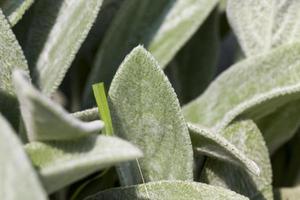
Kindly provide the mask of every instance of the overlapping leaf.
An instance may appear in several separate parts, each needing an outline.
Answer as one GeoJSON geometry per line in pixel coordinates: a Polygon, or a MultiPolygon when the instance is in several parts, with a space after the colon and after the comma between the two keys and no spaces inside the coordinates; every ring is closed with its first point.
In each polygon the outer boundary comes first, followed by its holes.
{"type": "Polygon", "coordinates": [[[30,53],[29,58],[30,63],[34,69],[34,80],[45,94],[50,95],[58,87],[82,43],[86,37],[93,23],[96,18],[103,0],[92,0],[88,1],[84,0],[61,0],[55,3],[47,0],[40,0],[35,7],[36,16],[34,19],[29,38],[28,48],[30,53]]]}
{"type": "Polygon", "coordinates": [[[0,115],[0,127],[1,131],[0,136],[0,163],[1,161],[0,170],[0,199],[7,200],[46,200],[47,198],[45,193],[32,166],[24,151],[21,143],[18,139],[15,132],[12,129],[6,120],[0,115]]]}
{"type": "Polygon", "coordinates": [[[35,0],[3,0],[0,2],[0,6],[3,11],[3,13],[7,16],[8,20],[13,27],[20,19],[21,19],[25,12],[31,5],[34,1],[35,0]]]}
{"type": "Polygon", "coordinates": [[[202,179],[206,182],[213,185],[225,187],[250,198],[250,199],[271,200],[273,199],[272,182],[272,170],[266,145],[260,132],[254,123],[250,120],[244,120],[235,122],[227,127],[222,134],[226,138],[247,155],[251,159],[257,163],[260,168],[261,172],[260,176],[251,175],[244,170],[236,167],[230,164],[224,163],[220,161],[211,159],[209,158],[205,165],[202,175],[202,179]]]}
{"type": "Polygon", "coordinates": [[[57,105],[45,96],[37,91],[28,81],[20,71],[15,71],[13,77],[22,115],[28,135],[28,139],[32,141],[35,140],[41,141],[54,140],[62,140],[75,139],[80,137],[87,136],[93,134],[99,133],[104,126],[103,122],[98,120],[90,122],[82,122],[76,118],[72,116],[65,111],[58,105],[57,105]]]}
{"type": "Polygon", "coordinates": [[[174,181],[162,181],[160,182],[154,182],[146,184],[134,186],[119,188],[112,189],[104,191],[86,198],[86,200],[107,200],[105,199],[118,200],[120,199],[125,200],[145,200],[143,199],[152,200],[162,199],[165,200],[187,200],[185,199],[194,200],[205,200],[209,199],[220,200],[247,200],[248,198],[225,189],[218,187],[210,186],[205,184],[192,182],[174,181]]]}
{"type": "Polygon", "coordinates": [[[300,24],[298,23],[300,19],[300,15],[299,11],[300,7],[300,2],[296,0],[242,0],[244,1],[236,0],[229,0],[228,2],[227,13],[229,21],[239,40],[239,42],[247,56],[260,54],[268,51],[272,48],[297,41],[299,41],[300,35],[300,24]]]}
{"type": "Polygon", "coordinates": [[[38,168],[42,181],[48,193],[51,193],[65,186],[97,171],[120,162],[132,160],[141,156],[142,154],[137,148],[127,142],[117,138],[97,135],[87,137],[76,140],[40,143],[42,142],[33,142],[26,145],[25,148],[34,165],[38,168]]]}
{"type": "Polygon", "coordinates": [[[260,175],[260,170],[256,163],[249,159],[247,157],[244,153],[239,150],[232,144],[219,134],[213,133],[209,130],[204,128],[197,127],[197,126],[192,124],[188,124],[189,129],[193,146],[196,152],[231,163],[243,167],[251,172],[256,175],[260,175]]]}
{"type": "Polygon", "coordinates": [[[259,118],[268,114],[278,107],[299,97],[300,82],[300,60],[298,55],[300,54],[300,42],[295,44],[287,45],[260,56],[250,58],[233,66],[217,78],[208,88],[204,94],[183,108],[185,116],[188,121],[201,124],[208,127],[215,127],[220,128],[224,127],[235,118],[240,115],[256,118],[259,118]]]}
{"type": "MultiPolygon", "coordinates": [[[[181,113],[179,103],[173,90],[167,79],[152,56],[146,50],[141,47],[137,47],[129,54],[121,65],[112,83],[109,93],[109,100],[115,134],[116,134],[132,142],[142,149],[145,157],[139,160],[142,173],[146,182],[164,180],[192,180],[192,174],[193,156],[191,142],[185,122],[181,113]]],[[[141,176],[136,162],[130,162],[119,167],[123,184],[128,185],[141,183],[141,176]]]]}

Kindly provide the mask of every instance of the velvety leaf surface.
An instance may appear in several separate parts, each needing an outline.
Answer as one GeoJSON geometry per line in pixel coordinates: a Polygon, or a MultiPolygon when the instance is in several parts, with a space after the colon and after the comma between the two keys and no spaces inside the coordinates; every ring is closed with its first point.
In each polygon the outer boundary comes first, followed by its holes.
{"type": "MultiPolygon", "coordinates": [[[[125,58],[113,80],[109,93],[109,100],[115,134],[116,134],[137,145],[144,152],[144,158],[139,160],[142,173],[146,182],[164,180],[192,180],[193,156],[191,142],[187,128],[180,109],[179,103],[173,90],[170,84],[155,60],[146,50],[141,47],[137,47],[125,58]]],[[[141,178],[136,161],[122,165],[119,169],[122,183],[128,185],[141,183],[141,178]]]]}
{"type": "Polygon", "coordinates": [[[92,25],[96,18],[103,0],[60,0],[53,5],[53,2],[45,0],[40,0],[34,11],[38,13],[31,29],[29,43],[33,43],[27,48],[33,51],[29,57],[31,65],[34,65],[35,73],[34,80],[45,94],[50,95],[58,87],[66,73],[82,43],[86,37],[92,25]]]}
{"type": "Polygon", "coordinates": [[[153,39],[149,45],[149,50],[158,61],[161,67],[165,67],[168,63],[175,55],[178,51],[192,36],[197,30],[207,17],[216,5],[219,0],[176,0],[171,9],[168,13],[153,39]]]}
{"type": "Polygon", "coordinates": [[[120,139],[114,137],[100,136],[95,135],[76,140],[63,142],[63,141],[40,143],[42,142],[33,142],[26,145],[25,148],[34,165],[38,168],[43,183],[48,193],[51,193],[68,185],[80,179],[97,171],[120,162],[131,160],[142,156],[142,153],[135,147],[129,143],[120,139]]]}
{"type": "Polygon", "coordinates": [[[1,131],[0,136],[0,193],[0,199],[7,200],[46,200],[47,198],[45,193],[39,181],[34,169],[31,165],[30,161],[27,157],[24,151],[21,143],[18,139],[15,132],[12,129],[6,120],[0,115],[0,127],[1,131]]]}
{"type": "Polygon", "coordinates": [[[249,159],[247,157],[243,152],[239,150],[232,144],[223,137],[216,133],[212,133],[211,130],[205,129],[192,124],[188,124],[188,126],[193,146],[196,152],[202,154],[228,162],[243,167],[251,172],[256,175],[260,175],[260,170],[256,163],[249,159]]]}
{"type": "Polygon", "coordinates": [[[3,12],[8,19],[9,23],[13,26],[21,19],[25,12],[31,5],[35,0],[1,0],[0,2],[0,6],[3,12]]]}
{"type": "Polygon", "coordinates": [[[25,127],[27,131],[29,141],[38,140],[38,141],[57,140],[63,140],[74,139],[85,136],[98,133],[104,127],[104,123],[101,121],[83,122],[74,117],[69,114],[61,107],[53,102],[47,97],[37,91],[28,81],[22,72],[16,70],[13,75],[16,91],[20,106],[23,119],[25,123],[25,127]]]}
{"type": "Polygon", "coordinates": [[[249,120],[235,122],[227,127],[222,134],[226,138],[235,145],[239,149],[245,153],[247,157],[251,159],[257,163],[261,171],[261,176],[251,175],[244,170],[238,168],[230,164],[209,158],[206,163],[202,175],[202,179],[209,184],[224,187],[246,196],[251,199],[268,200],[273,200],[272,181],[272,171],[267,148],[260,132],[254,123],[249,120]]]}
{"type": "Polygon", "coordinates": [[[248,199],[229,190],[224,189],[219,187],[210,186],[205,184],[193,182],[173,181],[163,181],[159,182],[153,182],[145,184],[134,186],[119,188],[112,189],[101,192],[95,195],[89,197],[84,200],[104,200],[108,199],[113,200],[146,200],[156,200],[160,199],[167,200],[205,200],[209,199],[220,200],[244,200],[248,199]]]}
{"type": "Polygon", "coordinates": [[[239,42],[247,56],[258,54],[269,51],[272,48],[297,41],[299,41],[300,35],[300,24],[298,23],[300,19],[300,15],[299,11],[300,7],[300,2],[297,0],[243,0],[244,1],[236,0],[228,0],[227,15],[230,23],[239,40],[239,42]]]}
{"type": "Polygon", "coordinates": [[[183,108],[184,114],[187,120],[191,122],[200,124],[209,127],[215,127],[218,129],[224,127],[239,115],[247,116],[253,118],[259,118],[272,112],[278,107],[290,101],[299,97],[300,66],[299,62],[300,46],[299,42],[291,45],[287,45],[263,55],[249,58],[233,66],[220,75],[208,88],[202,95],[183,108]]]}
{"type": "Polygon", "coordinates": [[[275,191],[275,200],[298,200],[300,195],[300,186],[296,186],[298,187],[290,188],[281,188],[275,191]]]}
{"type": "Polygon", "coordinates": [[[75,117],[83,121],[93,121],[99,119],[99,114],[97,106],[96,108],[92,108],[81,111],[76,112],[72,114],[75,117]]]}

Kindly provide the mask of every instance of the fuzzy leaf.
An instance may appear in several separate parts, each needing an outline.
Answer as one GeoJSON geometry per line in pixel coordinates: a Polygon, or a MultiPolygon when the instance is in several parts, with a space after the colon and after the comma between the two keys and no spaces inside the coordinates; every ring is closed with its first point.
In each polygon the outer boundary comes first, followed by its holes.
{"type": "Polygon", "coordinates": [[[21,19],[27,9],[31,6],[34,1],[35,0],[1,0],[0,2],[0,6],[3,11],[3,12],[8,19],[9,23],[13,26],[21,19]]]}
{"type": "Polygon", "coordinates": [[[161,67],[165,67],[168,63],[175,55],[179,50],[193,35],[208,16],[213,9],[215,7],[219,0],[177,0],[172,7],[168,14],[165,18],[157,33],[155,35],[149,46],[149,50],[158,61],[161,67]]]}
{"type": "Polygon", "coordinates": [[[30,64],[34,66],[34,81],[46,95],[50,95],[57,89],[70,66],[76,54],[87,35],[92,25],[96,18],[103,0],[61,0],[53,5],[53,1],[41,0],[37,4],[35,10],[38,14],[33,22],[33,26],[31,29],[29,43],[28,49],[32,50],[30,57],[30,64]]]}
{"type": "Polygon", "coordinates": [[[202,175],[202,179],[209,184],[224,187],[246,196],[250,199],[263,200],[273,200],[272,181],[272,173],[270,161],[267,148],[260,132],[254,123],[250,120],[244,120],[235,122],[227,127],[222,134],[225,138],[235,145],[239,149],[245,153],[247,157],[256,162],[260,168],[261,172],[260,176],[251,175],[245,171],[234,166],[233,165],[209,158],[206,163],[202,175]]]}
{"type": "Polygon", "coordinates": [[[80,179],[97,171],[120,162],[131,160],[141,156],[142,154],[137,148],[125,141],[114,137],[92,135],[94,136],[91,136],[76,140],[70,141],[61,141],[41,143],[42,142],[33,142],[26,145],[25,148],[34,165],[39,169],[42,181],[48,193],[51,193],[68,185],[80,179]]]}
{"type": "Polygon", "coordinates": [[[38,140],[38,141],[57,140],[62,140],[75,139],[80,137],[87,136],[92,134],[99,133],[104,126],[103,122],[98,120],[91,122],[82,122],[69,114],[62,108],[58,105],[53,102],[45,96],[37,91],[26,79],[24,75],[19,71],[15,71],[13,75],[16,90],[21,110],[22,115],[28,135],[28,139],[31,141],[38,140]]]}
{"type": "Polygon", "coordinates": [[[300,186],[296,186],[298,187],[288,188],[281,188],[275,191],[275,200],[298,200],[300,195],[300,186]]]}
{"type": "Polygon", "coordinates": [[[278,107],[299,97],[300,83],[300,60],[298,55],[300,54],[300,43],[284,46],[264,55],[249,58],[231,67],[216,79],[201,96],[183,108],[186,119],[190,122],[200,124],[207,127],[215,127],[221,129],[231,122],[233,119],[242,114],[244,117],[259,118],[273,112],[278,107]]]}
{"type": "Polygon", "coordinates": [[[243,50],[247,56],[258,54],[269,51],[272,48],[297,41],[299,41],[300,35],[300,23],[298,23],[300,19],[300,15],[299,11],[300,7],[300,1],[296,0],[242,0],[228,0],[227,13],[228,18],[231,25],[238,38],[243,50]]]}
{"type": "Polygon", "coordinates": [[[81,111],[76,112],[72,114],[75,117],[83,121],[93,121],[99,119],[99,115],[98,108],[96,107],[94,108],[88,109],[81,111]]]}
{"type": "Polygon", "coordinates": [[[187,200],[185,199],[194,200],[205,200],[209,199],[220,200],[247,200],[248,198],[244,197],[233,192],[219,187],[210,186],[205,184],[193,182],[173,181],[163,181],[159,182],[151,182],[151,183],[134,186],[119,188],[110,189],[91,196],[84,200],[104,200],[108,199],[113,200],[145,200],[143,199],[152,200],[156,200],[160,199],[165,200],[187,200]]]}
{"type": "Polygon", "coordinates": [[[249,159],[247,157],[244,153],[239,150],[232,144],[219,134],[213,133],[209,130],[204,128],[201,128],[197,126],[192,124],[188,124],[189,129],[191,138],[195,151],[201,154],[207,155],[207,156],[219,159],[245,168],[255,175],[260,175],[260,170],[256,163],[249,159]]]}
{"type": "Polygon", "coordinates": [[[292,138],[295,134],[300,126],[300,114],[299,116],[300,104],[298,99],[289,103],[279,108],[274,112],[267,116],[257,121],[257,125],[263,134],[270,153],[271,155],[282,145],[292,138]]]}
{"type": "MultiPolygon", "coordinates": [[[[139,160],[142,173],[146,182],[164,180],[192,180],[192,175],[193,155],[190,137],[185,122],[181,113],[179,103],[174,92],[170,84],[155,60],[146,50],[139,46],[132,51],[124,60],[114,78],[109,91],[109,100],[115,134],[116,134],[137,145],[144,152],[144,158],[139,160]]],[[[120,167],[120,172],[123,184],[128,185],[141,183],[141,179],[136,161],[134,162],[125,164],[120,167]]]]}
{"type": "Polygon", "coordinates": [[[46,200],[47,198],[43,188],[40,183],[37,175],[35,171],[25,153],[21,144],[12,128],[6,120],[0,115],[0,127],[1,131],[0,136],[0,193],[0,199],[7,200],[46,200]]]}

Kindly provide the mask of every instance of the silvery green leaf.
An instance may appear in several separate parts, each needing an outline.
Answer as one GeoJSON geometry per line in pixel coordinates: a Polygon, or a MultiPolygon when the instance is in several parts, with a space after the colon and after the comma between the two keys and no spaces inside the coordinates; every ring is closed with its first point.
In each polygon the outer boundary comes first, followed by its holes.
{"type": "Polygon", "coordinates": [[[192,124],[188,124],[188,126],[193,146],[196,152],[202,154],[228,162],[244,168],[248,170],[252,173],[256,175],[260,175],[260,170],[256,163],[249,159],[247,157],[243,152],[238,149],[232,144],[219,134],[213,133],[209,130],[192,124]]]}
{"type": "Polygon", "coordinates": [[[26,145],[25,148],[34,165],[38,168],[42,181],[48,193],[51,193],[68,185],[95,172],[120,162],[131,160],[141,157],[142,153],[134,146],[127,142],[117,138],[98,135],[94,135],[76,140],[70,141],[39,142],[33,142],[26,145]]]}
{"type": "Polygon", "coordinates": [[[46,200],[47,198],[36,173],[25,153],[22,145],[12,128],[6,120],[0,115],[0,127],[1,131],[0,136],[0,193],[0,199],[7,200],[46,200]]]}
{"type": "Polygon", "coordinates": [[[280,188],[276,190],[275,190],[274,194],[275,196],[275,200],[298,200],[300,195],[300,186],[295,186],[297,187],[291,187],[287,188],[289,187],[280,188]]]}
{"type": "Polygon", "coordinates": [[[0,6],[3,11],[3,12],[8,19],[9,23],[13,26],[21,19],[25,12],[31,5],[35,0],[4,0],[0,1],[0,6]]]}
{"type": "Polygon", "coordinates": [[[202,175],[202,179],[209,184],[224,187],[255,200],[273,200],[272,181],[272,173],[270,161],[267,148],[259,130],[251,120],[245,120],[243,121],[236,121],[227,127],[222,134],[224,137],[232,143],[249,158],[257,163],[261,171],[260,176],[251,175],[244,170],[227,163],[210,158],[206,161],[202,175]]]}
{"type": "Polygon", "coordinates": [[[234,31],[237,36],[242,47],[247,56],[258,54],[269,51],[272,48],[280,46],[284,44],[292,43],[299,40],[300,36],[300,24],[298,23],[300,19],[300,15],[299,11],[300,7],[300,1],[296,0],[263,0],[228,0],[227,15],[230,23],[234,31]]]}
{"type": "Polygon", "coordinates": [[[274,112],[267,116],[261,119],[257,120],[257,124],[263,135],[269,150],[270,154],[272,154],[282,145],[292,138],[295,134],[300,126],[300,114],[299,116],[300,104],[298,99],[289,103],[279,108],[274,112]]]}
{"type": "Polygon", "coordinates": [[[99,118],[99,114],[98,107],[94,107],[96,108],[92,108],[81,111],[76,112],[72,114],[75,117],[83,121],[91,121],[98,120],[99,118]]]}
{"type": "Polygon", "coordinates": [[[1,45],[0,52],[1,57],[0,62],[0,111],[16,128],[18,124],[18,114],[19,114],[17,102],[15,98],[15,94],[12,83],[12,73],[13,69],[24,69],[28,74],[28,69],[27,62],[23,54],[23,52],[14,34],[11,29],[9,24],[1,10],[0,11],[0,33],[1,31],[0,44],[1,45]]]}
{"type": "Polygon", "coordinates": [[[54,3],[52,1],[44,0],[39,0],[35,8],[37,15],[34,20],[31,29],[29,43],[28,49],[32,51],[29,56],[30,60],[30,64],[34,66],[34,82],[38,85],[42,92],[49,96],[54,92],[61,82],[72,62],[76,54],[87,35],[92,25],[96,18],[103,0],[60,0],[54,3]]]}
{"type": "Polygon", "coordinates": [[[193,35],[216,5],[219,0],[162,0],[158,1],[148,0],[129,0],[123,4],[113,24],[107,34],[107,38],[103,43],[98,53],[97,59],[95,63],[94,69],[91,74],[86,88],[84,101],[87,102],[91,95],[90,87],[93,82],[104,81],[105,85],[109,85],[112,78],[125,55],[130,52],[133,48],[139,44],[145,45],[158,61],[161,67],[164,68],[180,49],[193,35]],[[130,26],[124,21],[129,20],[130,26]]]}
{"type": "Polygon", "coordinates": [[[249,199],[232,191],[224,189],[220,187],[216,187],[200,183],[184,181],[161,181],[159,182],[154,182],[127,187],[115,188],[98,193],[87,198],[84,200],[104,200],[108,199],[113,200],[145,200],[143,199],[152,200],[159,200],[157,199],[166,200],[205,200],[209,199],[220,200],[246,200],[249,199]]]}
{"type": "Polygon", "coordinates": [[[255,119],[260,118],[272,112],[278,107],[299,97],[300,83],[299,85],[300,77],[300,60],[298,55],[300,54],[300,43],[294,43],[296,44],[286,45],[276,49],[266,54],[249,58],[232,66],[218,77],[201,96],[184,107],[183,109],[186,119],[190,122],[200,124],[207,127],[213,127],[220,129],[224,127],[228,124],[235,118],[240,115],[250,117],[255,119]]]}
{"type": "MultiPolygon", "coordinates": [[[[193,155],[190,137],[184,120],[181,112],[179,103],[173,90],[168,80],[153,57],[143,48],[139,46],[132,51],[125,59],[121,65],[112,82],[109,92],[109,100],[114,130],[116,134],[138,146],[144,152],[144,157],[139,160],[141,171],[146,182],[164,180],[193,180],[193,155]]],[[[121,176],[121,180],[124,185],[129,185],[141,183],[141,177],[136,161],[119,166],[119,171],[121,176]]]]}
{"type": "Polygon", "coordinates": [[[149,45],[149,50],[158,61],[161,67],[165,67],[168,63],[175,55],[178,51],[192,36],[197,30],[211,12],[218,2],[218,0],[178,0],[175,1],[160,27],[149,45]]]}
{"type": "Polygon", "coordinates": [[[93,134],[99,133],[104,126],[103,122],[98,120],[90,122],[83,122],[74,117],[69,114],[61,107],[53,102],[47,97],[43,94],[39,93],[28,81],[22,72],[16,70],[13,74],[14,83],[21,110],[21,112],[25,125],[26,131],[27,129],[28,139],[31,141],[64,140],[75,139],[80,137],[87,136],[93,134]]]}

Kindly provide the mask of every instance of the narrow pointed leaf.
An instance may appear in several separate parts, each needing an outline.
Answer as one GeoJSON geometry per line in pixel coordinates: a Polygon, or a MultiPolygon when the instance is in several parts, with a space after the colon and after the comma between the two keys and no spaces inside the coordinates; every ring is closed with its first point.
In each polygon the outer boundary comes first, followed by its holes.
{"type": "Polygon", "coordinates": [[[204,170],[202,174],[202,179],[209,184],[224,187],[255,200],[273,200],[272,181],[272,173],[270,161],[267,148],[259,130],[251,120],[244,120],[235,122],[227,127],[222,134],[226,138],[247,155],[247,157],[256,162],[260,168],[261,172],[260,176],[251,175],[244,170],[238,168],[230,164],[209,158],[204,167],[204,170]]]}
{"type": "Polygon", "coordinates": [[[209,129],[201,128],[197,126],[192,124],[188,124],[189,129],[193,146],[196,152],[202,154],[228,162],[236,165],[246,169],[252,173],[256,175],[260,175],[260,170],[256,163],[252,160],[248,159],[246,155],[223,137],[216,133],[212,133],[209,129]]]}
{"type": "MultiPolygon", "coordinates": [[[[141,47],[137,47],[127,56],[114,78],[109,91],[109,100],[115,134],[130,141],[138,146],[144,152],[144,158],[139,159],[142,174],[144,178],[145,182],[163,180],[192,180],[192,175],[193,155],[190,137],[185,122],[181,113],[179,103],[171,86],[167,79],[152,56],[146,50],[141,47]]],[[[128,185],[141,183],[141,176],[136,162],[125,164],[120,167],[120,172],[123,184],[128,185]]]]}
{"type": "Polygon", "coordinates": [[[131,160],[141,156],[142,154],[137,148],[127,142],[117,138],[104,136],[97,136],[96,135],[72,141],[63,141],[40,143],[42,142],[33,142],[26,145],[25,148],[34,165],[38,168],[43,183],[48,193],[51,193],[68,185],[95,172],[120,162],[131,160]]]}
{"type": "Polygon", "coordinates": [[[283,46],[267,54],[249,58],[231,67],[216,79],[201,96],[183,108],[186,119],[191,122],[200,124],[207,127],[215,127],[219,129],[223,128],[235,118],[240,115],[247,116],[256,119],[264,116],[274,111],[276,107],[280,106],[295,99],[299,98],[300,83],[300,60],[298,55],[300,54],[300,42],[295,44],[283,46]]]}
{"type": "Polygon", "coordinates": [[[34,66],[35,71],[34,81],[46,95],[50,95],[57,89],[70,66],[76,54],[87,35],[92,25],[96,18],[103,0],[61,0],[53,5],[52,1],[42,0],[36,3],[35,12],[38,13],[31,29],[29,43],[28,49],[33,52],[29,55],[30,60],[30,64],[34,66]]]}
{"type": "Polygon", "coordinates": [[[35,171],[25,153],[23,147],[21,143],[17,138],[16,134],[5,119],[0,115],[0,127],[1,131],[0,136],[0,163],[1,161],[0,170],[0,199],[7,200],[47,200],[46,194],[40,183],[37,175],[35,171]]]}
{"type": "Polygon", "coordinates": [[[87,136],[93,134],[99,133],[104,126],[103,122],[98,120],[90,122],[83,122],[74,117],[69,114],[62,108],[58,105],[53,102],[45,96],[37,91],[26,79],[24,75],[19,71],[14,71],[14,81],[18,99],[21,109],[21,113],[24,121],[28,136],[29,141],[39,140],[37,141],[58,140],[62,140],[75,139],[80,137],[87,136]]]}
{"type": "Polygon", "coordinates": [[[165,200],[187,200],[185,199],[194,200],[205,200],[209,199],[220,200],[247,200],[248,198],[225,189],[218,187],[210,186],[205,184],[193,182],[173,181],[163,181],[159,182],[151,182],[151,183],[134,186],[113,189],[107,190],[91,196],[84,200],[104,200],[108,199],[113,200],[145,200],[143,199],[152,200],[162,199],[165,200]]]}
{"type": "Polygon", "coordinates": [[[269,51],[272,48],[298,41],[300,37],[300,24],[298,23],[300,19],[300,15],[299,11],[300,7],[300,2],[296,0],[263,0],[265,1],[257,0],[228,0],[227,15],[230,23],[234,31],[237,36],[242,47],[247,56],[258,54],[269,51]]]}
{"type": "Polygon", "coordinates": [[[31,6],[34,1],[35,0],[3,0],[0,2],[0,6],[3,11],[3,12],[8,19],[9,23],[13,26],[21,19],[27,9],[31,6]]]}

